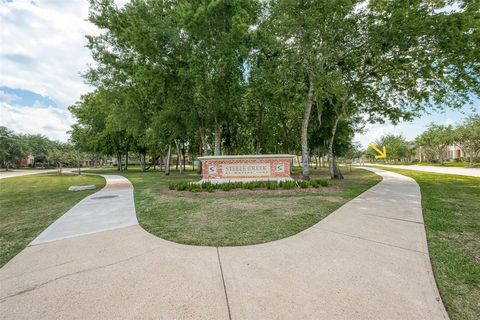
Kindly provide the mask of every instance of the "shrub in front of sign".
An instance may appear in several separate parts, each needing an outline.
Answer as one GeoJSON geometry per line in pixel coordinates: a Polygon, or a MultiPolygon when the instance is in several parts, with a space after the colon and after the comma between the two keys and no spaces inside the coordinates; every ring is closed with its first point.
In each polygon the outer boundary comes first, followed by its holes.
{"type": "Polygon", "coordinates": [[[311,181],[313,180],[301,180],[297,182],[299,187],[303,189],[307,188],[311,186],[311,181]]]}
{"type": "Polygon", "coordinates": [[[231,182],[219,184],[213,184],[210,182],[204,182],[200,184],[188,182],[178,182],[169,184],[169,189],[179,191],[202,192],[200,191],[212,192],[215,190],[229,191],[237,189],[246,189],[250,190],[261,189],[266,189],[271,190],[282,189],[287,190],[297,188],[305,189],[310,188],[315,188],[326,187],[329,185],[329,181],[324,179],[313,179],[309,180],[285,181],[278,182],[274,181],[263,181],[241,182],[231,182]]]}
{"type": "Polygon", "coordinates": [[[296,182],[294,181],[283,181],[279,183],[279,187],[282,189],[292,189],[296,187],[296,182]]]}

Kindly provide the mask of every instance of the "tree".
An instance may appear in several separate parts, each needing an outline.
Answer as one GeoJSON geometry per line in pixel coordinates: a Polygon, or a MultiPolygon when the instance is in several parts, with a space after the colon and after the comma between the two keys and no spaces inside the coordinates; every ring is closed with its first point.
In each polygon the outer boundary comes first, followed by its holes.
{"type": "Polygon", "coordinates": [[[48,150],[47,156],[47,160],[54,163],[58,168],[58,172],[61,176],[62,175],[62,171],[63,165],[64,163],[69,161],[69,156],[68,152],[67,147],[66,145],[60,145],[59,147],[55,147],[48,150]]]}
{"type": "Polygon", "coordinates": [[[221,155],[222,132],[224,127],[232,122],[232,117],[237,111],[241,101],[244,73],[244,65],[251,46],[251,33],[248,28],[257,22],[259,5],[257,1],[249,0],[230,1],[226,0],[218,0],[214,1],[191,1],[182,7],[183,24],[192,44],[192,68],[190,72],[195,79],[198,87],[196,91],[201,97],[199,106],[206,108],[205,113],[209,122],[213,122],[214,140],[214,155],[221,155]]]}
{"type": "Polygon", "coordinates": [[[67,156],[69,162],[70,160],[70,162],[79,169],[77,171],[79,176],[81,173],[81,167],[85,159],[85,154],[82,152],[74,148],[72,148],[68,151],[67,156]]]}
{"type": "Polygon", "coordinates": [[[16,164],[27,155],[26,149],[27,149],[21,137],[17,135],[12,131],[3,126],[0,126],[0,159],[2,166],[5,166],[8,172],[10,166],[16,164]]]}
{"type": "Polygon", "coordinates": [[[468,117],[464,123],[455,128],[454,133],[454,140],[457,145],[461,147],[464,152],[469,155],[470,161],[470,166],[473,166],[475,159],[480,153],[480,115],[473,115],[468,117]]]}
{"type": "Polygon", "coordinates": [[[399,135],[390,134],[388,135],[382,136],[379,140],[375,141],[375,145],[381,148],[381,147],[385,146],[387,151],[387,160],[396,162],[397,161],[405,160],[409,153],[410,148],[409,143],[403,136],[399,135]]]}
{"type": "MultiPolygon", "coordinates": [[[[378,1],[369,2],[363,9],[357,1],[314,1],[272,1],[272,19],[278,19],[276,24],[284,37],[279,38],[296,58],[290,60],[305,68],[305,103],[302,131],[302,147],[304,177],[308,178],[308,152],[306,136],[313,101],[318,101],[321,108],[329,108],[337,116],[331,128],[331,136],[328,147],[332,163],[333,144],[339,120],[363,113],[372,121],[382,121],[389,119],[395,123],[400,120],[410,119],[433,105],[455,107],[471,102],[470,93],[479,94],[478,61],[478,34],[471,31],[472,25],[478,26],[478,21],[475,17],[477,8],[474,2],[463,2],[461,12],[446,12],[439,9],[446,5],[420,1],[378,1]],[[467,45],[460,45],[456,38],[461,38],[467,45]]],[[[334,167],[331,163],[330,169],[333,178],[334,167]]]]}
{"type": "Polygon", "coordinates": [[[437,125],[433,123],[429,125],[428,129],[416,138],[416,144],[426,149],[426,150],[431,151],[440,162],[443,165],[445,159],[448,152],[448,147],[454,143],[455,139],[453,127],[450,125],[437,125]]]}
{"type": "Polygon", "coordinates": [[[38,134],[30,134],[28,135],[23,135],[22,139],[25,143],[26,149],[34,158],[33,168],[39,163],[43,163],[47,161],[48,151],[54,146],[54,142],[47,138],[46,136],[38,134]]]}
{"type": "Polygon", "coordinates": [[[390,120],[394,123],[411,119],[429,108],[457,107],[469,103],[474,96],[479,94],[479,66],[477,5],[474,1],[450,2],[459,5],[460,10],[448,11],[444,2],[375,0],[367,3],[359,0],[314,1],[274,0],[261,1],[247,0],[158,1],[142,0],[131,1],[119,9],[112,0],[91,0],[89,20],[103,31],[87,38],[95,63],[84,76],[88,83],[96,88],[94,92],[85,96],[71,109],[79,121],[72,130],[72,141],[83,151],[116,155],[119,170],[123,170],[122,159],[132,151],[142,159],[142,169],[147,170],[147,157],[151,155],[153,165],[158,158],[168,158],[172,151],[180,158],[188,151],[192,155],[243,153],[302,153],[303,178],[308,179],[310,155],[329,156],[331,178],[342,177],[334,160],[351,146],[352,130],[357,130],[360,117],[371,122],[390,120]]]}

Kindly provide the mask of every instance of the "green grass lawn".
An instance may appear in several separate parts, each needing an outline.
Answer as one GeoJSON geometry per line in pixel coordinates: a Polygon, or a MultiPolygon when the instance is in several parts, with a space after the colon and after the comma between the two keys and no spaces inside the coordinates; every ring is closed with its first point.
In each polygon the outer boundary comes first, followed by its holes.
{"type": "Polygon", "coordinates": [[[2,179],[0,181],[0,268],[30,243],[39,234],[54,221],[79,201],[88,195],[99,190],[106,183],[102,177],[92,176],[60,175],[53,174],[41,174],[2,179]],[[75,184],[95,184],[98,189],[84,191],[72,192],[68,191],[68,187],[75,184]]]}
{"type": "MultiPolygon", "coordinates": [[[[470,164],[470,162],[462,162],[450,161],[448,162],[444,162],[443,164],[437,163],[422,162],[417,164],[421,166],[435,166],[454,167],[472,167],[470,164]]],[[[479,163],[475,163],[474,162],[473,167],[480,167],[480,165],[479,163]]]]}
{"type": "Polygon", "coordinates": [[[419,172],[407,170],[378,167],[380,169],[396,172],[414,178],[420,186],[424,219],[430,255],[435,276],[443,301],[452,320],[469,319],[475,320],[480,318],[480,178],[442,174],[419,172]]]}
{"type": "Polygon", "coordinates": [[[376,162],[372,162],[373,164],[377,163],[378,164],[399,165],[409,165],[430,166],[434,166],[453,167],[480,167],[480,163],[475,163],[471,166],[470,162],[466,162],[448,161],[444,162],[443,164],[431,162],[395,162],[389,161],[391,162],[385,162],[382,160],[377,160],[376,162]]]}
{"type": "MultiPolygon", "coordinates": [[[[124,174],[134,185],[137,216],[142,227],[161,238],[184,244],[215,246],[236,246],[267,242],[293,235],[311,226],[348,201],[380,181],[381,177],[365,170],[358,169],[349,173],[345,172],[345,180],[332,182],[331,186],[308,190],[244,190],[224,192],[220,191],[196,193],[185,191],[168,191],[168,184],[173,181],[199,181],[201,176],[190,171],[182,174],[173,171],[169,177],[165,177],[162,172],[150,172],[144,173],[130,169],[124,174]]],[[[327,178],[326,168],[321,170],[312,170],[313,178],[327,178]]]]}

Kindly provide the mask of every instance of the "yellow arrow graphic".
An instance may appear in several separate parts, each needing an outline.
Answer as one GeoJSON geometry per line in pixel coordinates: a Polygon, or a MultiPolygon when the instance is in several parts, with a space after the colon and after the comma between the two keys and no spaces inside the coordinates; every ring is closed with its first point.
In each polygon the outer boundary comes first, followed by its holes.
{"type": "Polygon", "coordinates": [[[380,154],[374,157],[377,159],[380,158],[386,158],[387,152],[386,153],[386,148],[387,147],[383,146],[383,151],[376,147],[374,144],[371,143],[368,145],[378,153],[380,154]]]}

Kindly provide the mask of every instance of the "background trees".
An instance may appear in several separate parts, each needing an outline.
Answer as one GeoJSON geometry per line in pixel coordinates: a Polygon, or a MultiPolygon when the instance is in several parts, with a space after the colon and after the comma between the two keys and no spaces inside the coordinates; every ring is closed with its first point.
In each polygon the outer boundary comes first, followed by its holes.
{"type": "Polygon", "coordinates": [[[58,172],[61,176],[62,172],[63,166],[69,160],[68,145],[59,143],[58,142],[57,146],[50,148],[47,153],[47,161],[56,165],[58,169],[58,172]]]}
{"type": "MultiPolygon", "coordinates": [[[[374,142],[374,144],[381,147],[385,146],[387,150],[387,158],[386,160],[395,162],[400,161],[406,161],[408,156],[410,155],[411,143],[406,140],[403,136],[390,134],[382,137],[374,142]]],[[[368,154],[373,156],[372,160],[377,153],[369,147],[368,154]]]]}
{"type": "Polygon", "coordinates": [[[453,144],[455,140],[453,127],[450,125],[437,125],[432,123],[425,132],[416,138],[416,145],[423,148],[425,152],[432,154],[443,164],[448,153],[448,147],[453,144]]]}
{"type": "MultiPolygon", "coordinates": [[[[82,151],[116,155],[119,170],[126,169],[129,151],[142,159],[142,170],[147,170],[150,156],[152,165],[176,152],[178,159],[209,154],[260,153],[301,153],[304,179],[309,177],[310,157],[329,156],[331,178],[342,177],[334,160],[351,149],[353,133],[360,121],[409,120],[428,108],[458,107],[470,103],[472,97],[480,93],[477,5],[472,1],[453,1],[460,9],[455,11],[447,10],[444,2],[418,1],[346,1],[243,0],[161,1],[136,0],[118,9],[112,0],[91,0],[90,21],[103,31],[98,35],[88,37],[88,45],[96,62],[84,77],[96,89],[70,108],[79,121],[72,129],[72,140],[82,151]]],[[[394,159],[405,158],[405,146],[397,139],[391,140],[394,159]]]]}
{"type": "Polygon", "coordinates": [[[29,155],[33,156],[33,163],[28,165],[34,167],[40,163],[45,167],[56,166],[60,175],[62,173],[62,169],[64,165],[71,165],[80,166],[88,159],[87,155],[82,153],[71,144],[57,141],[53,141],[41,135],[33,135],[17,134],[7,128],[2,126],[0,129],[0,166],[8,169],[12,167],[17,167],[27,164],[22,164],[22,160],[26,160],[29,155]]]}
{"type": "Polygon", "coordinates": [[[18,134],[17,136],[14,132],[3,126],[0,126],[0,161],[2,165],[8,170],[11,166],[15,164],[22,159],[27,156],[27,147],[24,142],[18,134]]]}
{"type": "Polygon", "coordinates": [[[475,157],[478,157],[480,154],[480,115],[473,115],[468,117],[464,123],[455,128],[454,133],[454,139],[455,143],[463,149],[469,156],[470,161],[470,165],[473,165],[475,157]]]}
{"type": "MultiPolygon", "coordinates": [[[[438,125],[433,123],[429,125],[425,131],[415,138],[415,141],[408,141],[400,135],[386,135],[382,137],[374,142],[378,147],[385,146],[387,150],[387,156],[386,161],[397,161],[412,162],[412,160],[443,163],[448,159],[455,159],[458,161],[468,157],[470,161],[470,166],[473,166],[476,159],[480,154],[480,115],[474,114],[464,119],[463,122],[456,125],[438,125]],[[462,151],[462,156],[456,151],[455,147],[459,147],[462,151]]],[[[364,153],[370,160],[374,160],[377,153],[369,147],[364,153]]]]}

